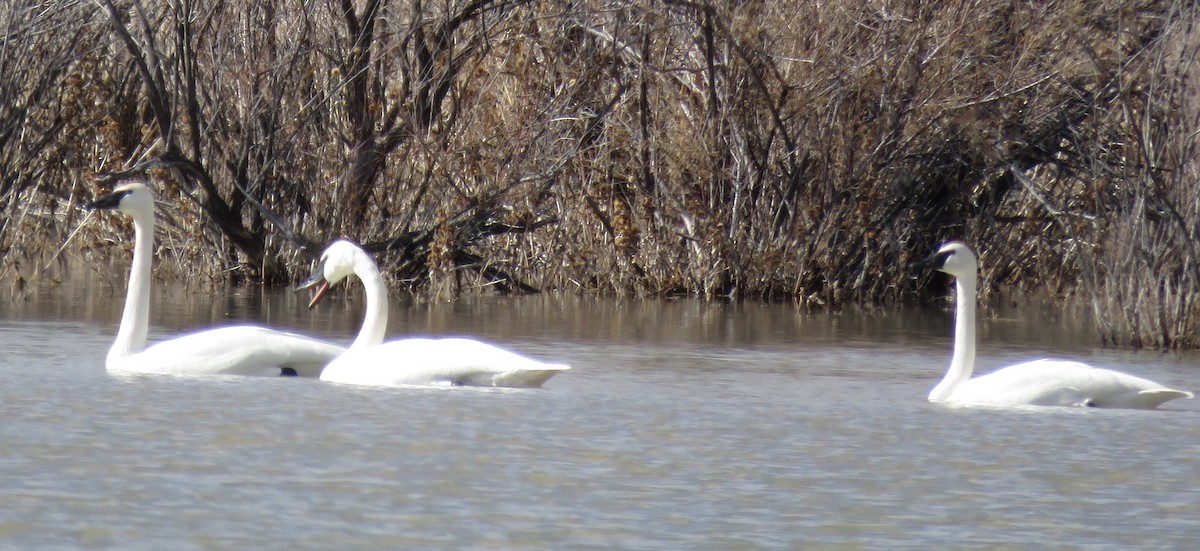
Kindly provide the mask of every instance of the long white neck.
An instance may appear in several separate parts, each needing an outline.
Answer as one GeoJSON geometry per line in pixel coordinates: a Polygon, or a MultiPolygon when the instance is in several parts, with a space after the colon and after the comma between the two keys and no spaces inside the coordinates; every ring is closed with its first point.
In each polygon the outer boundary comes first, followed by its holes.
{"type": "Polygon", "coordinates": [[[956,316],[952,359],[948,371],[940,383],[933,388],[929,395],[929,401],[943,401],[949,398],[960,383],[967,380],[972,376],[975,357],[976,337],[975,317],[976,313],[976,274],[973,273],[956,278],[956,316]]]}
{"type": "Polygon", "coordinates": [[[350,350],[360,349],[381,344],[384,338],[388,319],[388,299],[386,285],[376,265],[365,255],[355,263],[354,273],[364,284],[366,306],[363,324],[358,335],[352,344],[350,350]]]}
{"type": "Polygon", "coordinates": [[[107,362],[111,364],[116,360],[142,351],[146,344],[148,328],[152,259],[153,255],[154,215],[150,213],[145,215],[134,215],[133,220],[135,235],[134,247],[127,292],[120,325],[116,339],[108,354],[107,362]]]}

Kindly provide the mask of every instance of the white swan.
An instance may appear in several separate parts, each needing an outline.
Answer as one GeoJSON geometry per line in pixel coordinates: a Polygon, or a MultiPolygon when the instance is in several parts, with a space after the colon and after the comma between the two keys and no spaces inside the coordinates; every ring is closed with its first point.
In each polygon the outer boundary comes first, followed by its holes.
{"type": "Polygon", "coordinates": [[[931,266],[955,277],[957,298],[953,356],[947,374],[931,391],[928,398],[931,402],[1008,406],[1030,405],[1049,406],[1084,406],[1153,409],[1162,403],[1177,398],[1192,398],[1192,393],[1168,388],[1148,380],[1112,370],[1092,367],[1078,362],[1044,359],[1009,366],[972,379],[976,345],[975,322],[977,270],[977,259],[968,247],[958,242],[949,242],[919,265],[931,266]]]}
{"type": "Polygon", "coordinates": [[[148,326],[153,239],[155,220],[153,199],[145,183],[134,181],[117,186],[112,192],[88,204],[89,209],[116,210],[132,217],[135,233],[135,243],[127,293],[120,325],[116,339],[106,359],[106,370],[113,372],[131,372],[181,374],[233,374],[275,376],[283,374],[316,377],[327,362],[344,352],[344,348],[296,334],[252,326],[231,326],[189,334],[146,347],[148,326]]]}
{"type": "Polygon", "coordinates": [[[387,323],[387,295],[386,286],[376,265],[367,253],[349,241],[337,240],[323,252],[316,274],[299,289],[317,287],[310,308],[323,298],[331,285],[354,273],[364,284],[366,292],[366,313],[359,333],[347,352],[328,364],[320,376],[320,380],[349,384],[382,386],[405,385],[457,385],[536,388],[561,371],[569,369],[567,365],[543,363],[479,341],[462,338],[409,338],[382,343],[387,323]]]}

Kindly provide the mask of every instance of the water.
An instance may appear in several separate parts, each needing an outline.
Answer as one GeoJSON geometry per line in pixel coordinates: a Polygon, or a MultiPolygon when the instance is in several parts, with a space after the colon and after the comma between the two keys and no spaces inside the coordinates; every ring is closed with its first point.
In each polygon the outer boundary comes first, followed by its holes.
{"type": "MultiPolygon", "coordinates": [[[[574,366],[539,390],[360,388],[289,378],[107,376],[102,365],[120,310],[120,285],[48,289],[25,301],[0,303],[0,419],[0,549],[627,549],[631,550],[836,548],[1191,549],[1200,536],[1200,400],[1174,401],[1158,412],[1068,409],[1031,411],[943,407],[923,400],[948,362],[949,316],[941,310],[814,316],[783,305],[715,305],[688,301],[640,303],[539,298],[483,300],[449,305],[395,305],[390,333],[467,334],[488,338],[522,352],[574,366]]],[[[1172,386],[1200,390],[1198,358],[1097,350],[1085,322],[1036,310],[983,321],[982,370],[1048,352],[1134,372],[1172,386]]],[[[159,288],[154,308],[152,338],[196,326],[250,319],[348,341],[361,315],[356,297],[330,301],[311,313],[291,294],[159,288]]]]}

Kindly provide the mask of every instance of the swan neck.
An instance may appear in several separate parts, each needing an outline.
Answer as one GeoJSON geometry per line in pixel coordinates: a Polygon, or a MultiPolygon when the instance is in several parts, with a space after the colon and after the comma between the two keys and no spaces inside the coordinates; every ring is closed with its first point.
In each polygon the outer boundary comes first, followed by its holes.
{"type": "Polygon", "coordinates": [[[121,358],[142,351],[145,347],[147,339],[153,252],[154,217],[152,213],[148,215],[137,215],[133,217],[135,239],[126,297],[117,336],[108,356],[110,362],[115,358],[121,358]]]}
{"type": "Polygon", "coordinates": [[[384,338],[388,319],[388,299],[386,285],[381,274],[373,261],[364,256],[356,265],[354,271],[364,285],[366,306],[363,324],[358,335],[350,347],[351,351],[381,344],[384,338]]]}
{"type": "Polygon", "coordinates": [[[944,378],[930,393],[929,399],[933,401],[942,401],[948,399],[962,382],[968,380],[972,375],[975,356],[976,336],[976,278],[975,274],[956,278],[956,308],[953,353],[950,365],[944,378]]]}

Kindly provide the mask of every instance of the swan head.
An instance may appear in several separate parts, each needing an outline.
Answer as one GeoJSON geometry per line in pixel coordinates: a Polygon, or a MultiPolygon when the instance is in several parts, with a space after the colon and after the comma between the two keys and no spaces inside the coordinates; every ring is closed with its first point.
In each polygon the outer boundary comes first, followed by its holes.
{"type": "Polygon", "coordinates": [[[935,252],[927,258],[913,264],[919,267],[930,267],[958,278],[963,278],[969,276],[975,276],[977,271],[977,258],[968,246],[960,242],[950,242],[943,245],[935,252]]]}
{"type": "Polygon", "coordinates": [[[117,186],[109,193],[97,198],[86,205],[87,210],[116,210],[133,217],[152,215],[154,207],[152,194],[144,182],[135,180],[123,183],[117,186]]]}
{"type": "Polygon", "coordinates": [[[316,269],[310,278],[298,286],[297,290],[315,287],[314,295],[308,306],[311,310],[326,295],[332,285],[355,273],[361,258],[369,258],[366,252],[349,240],[340,239],[330,244],[323,252],[320,258],[316,269]]]}

